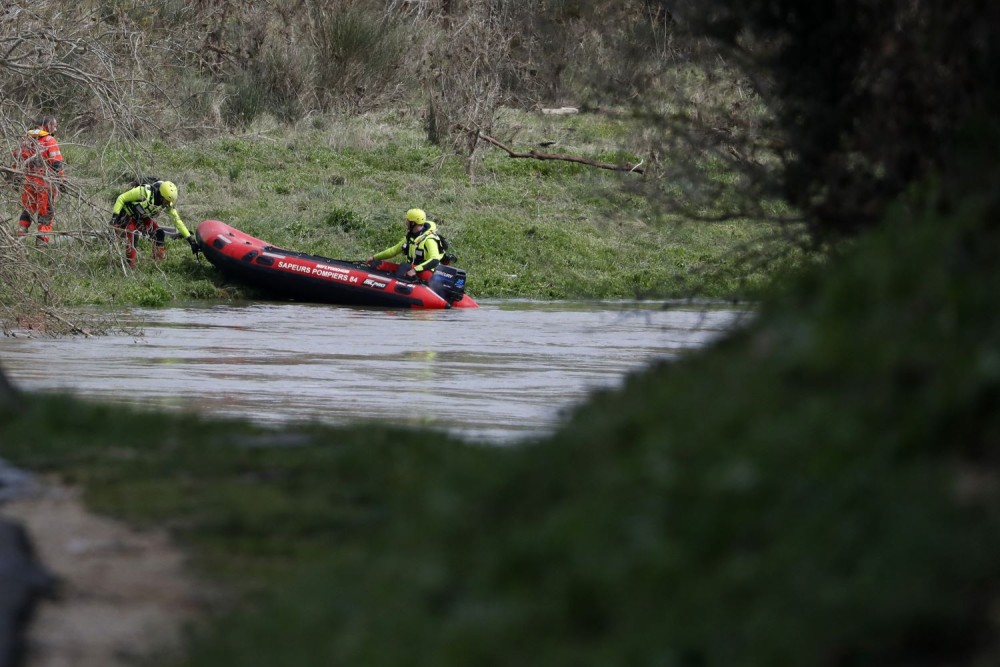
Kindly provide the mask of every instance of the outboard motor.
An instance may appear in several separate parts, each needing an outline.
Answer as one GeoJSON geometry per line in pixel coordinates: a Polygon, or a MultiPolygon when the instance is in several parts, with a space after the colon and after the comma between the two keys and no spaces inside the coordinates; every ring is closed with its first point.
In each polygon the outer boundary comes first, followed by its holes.
{"type": "Polygon", "coordinates": [[[462,269],[442,264],[437,267],[428,284],[432,290],[446,300],[449,304],[454,303],[462,299],[465,293],[466,272],[462,269]]]}

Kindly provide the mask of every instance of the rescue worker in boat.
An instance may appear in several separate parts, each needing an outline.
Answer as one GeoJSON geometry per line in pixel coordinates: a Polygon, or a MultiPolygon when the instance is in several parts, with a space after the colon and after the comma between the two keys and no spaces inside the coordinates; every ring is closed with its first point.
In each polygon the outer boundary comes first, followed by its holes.
{"type": "Polygon", "coordinates": [[[129,266],[136,266],[136,251],[135,242],[138,234],[142,234],[152,239],[153,247],[152,255],[154,260],[162,260],[166,253],[166,231],[160,228],[154,216],[165,210],[173,223],[180,237],[188,241],[193,253],[197,254],[200,249],[194,236],[186,227],[174,206],[178,198],[178,188],[173,182],[165,180],[158,180],[141,184],[124,192],[117,197],[113,209],[113,216],[110,223],[126,240],[126,255],[129,266]]]}
{"type": "Polygon", "coordinates": [[[13,152],[14,162],[11,169],[23,175],[21,199],[23,209],[18,220],[18,236],[26,235],[36,215],[39,234],[36,238],[36,244],[43,246],[50,241],[46,233],[51,232],[54,213],[54,205],[59,192],[65,192],[64,161],[56,137],[58,122],[56,116],[43,116],[34,129],[30,129],[13,152]]]}
{"type": "Polygon", "coordinates": [[[366,263],[376,270],[394,273],[397,278],[427,282],[431,279],[435,268],[440,264],[444,256],[440,246],[440,238],[436,232],[437,226],[435,222],[428,220],[426,214],[422,209],[412,208],[406,212],[405,218],[406,232],[400,242],[367,259],[366,263]],[[403,254],[404,261],[398,264],[384,260],[403,254]]]}

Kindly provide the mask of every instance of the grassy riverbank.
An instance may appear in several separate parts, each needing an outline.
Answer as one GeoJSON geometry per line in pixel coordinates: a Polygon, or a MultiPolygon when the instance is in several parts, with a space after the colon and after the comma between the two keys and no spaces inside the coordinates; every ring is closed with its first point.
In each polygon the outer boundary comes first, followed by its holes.
{"type": "Polygon", "coordinates": [[[243,611],[220,614],[191,646],[185,665],[434,664],[634,665],[651,663],[760,666],[827,664],[831,655],[849,656],[856,665],[915,664],[932,652],[950,664],[992,664],[997,654],[992,635],[1000,516],[993,444],[999,431],[998,357],[996,193],[963,203],[930,197],[897,209],[897,219],[819,272],[804,274],[770,300],[750,329],[706,352],[637,373],[621,391],[596,394],[552,439],[521,448],[481,447],[389,427],[331,429],[305,426],[281,435],[240,423],[132,412],[57,398],[27,397],[0,419],[4,456],[33,470],[53,472],[85,488],[90,506],[142,525],[166,526],[190,551],[197,569],[232,593],[243,611]]]}
{"type": "MultiPolygon", "coordinates": [[[[291,128],[264,124],[242,135],[220,135],[190,143],[153,143],[147,155],[126,154],[106,145],[66,140],[64,147],[71,177],[87,203],[72,205],[64,198],[56,228],[72,231],[92,230],[100,236],[52,248],[50,262],[74,269],[59,275],[59,289],[69,304],[162,305],[174,299],[232,297],[247,293],[221,281],[207,261],[194,262],[186,248],[176,242],[163,265],[154,265],[145,255],[137,270],[123,271],[116,244],[106,234],[111,204],[128,175],[138,171],[177,181],[181,191],[179,210],[191,228],[203,219],[217,218],[278,245],[336,258],[360,259],[399,240],[403,211],[414,206],[424,207],[439,224],[469,275],[469,292],[479,297],[585,298],[746,297],[766,283],[776,266],[758,260],[788,247],[787,229],[762,221],[693,222],[658,211],[647,199],[629,192],[644,177],[567,162],[514,159],[496,148],[484,148],[473,179],[466,172],[467,162],[428,143],[417,114],[385,113],[350,118],[316,117],[291,128]]],[[[526,150],[544,142],[556,142],[544,150],[609,162],[642,161],[642,154],[624,154],[611,147],[622,145],[631,130],[627,119],[599,114],[553,117],[510,111],[505,123],[519,128],[515,143],[526,150]]]]}

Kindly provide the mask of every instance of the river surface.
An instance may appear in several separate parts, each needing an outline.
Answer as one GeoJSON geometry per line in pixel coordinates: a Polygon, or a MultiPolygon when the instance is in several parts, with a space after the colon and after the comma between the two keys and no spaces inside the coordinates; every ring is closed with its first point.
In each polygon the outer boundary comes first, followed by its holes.
{"type": "Polygon", "coordinates": [[[270,425],[302,420],[341,425],[360,421],[429,426],[477,441],[511,443],[543,436],[556,428],[564,411],[580,403],[593,389],[620,386],[626,374],[655,360],[672,358],[710,342],[747,318],[748,312],[709,305],[615,302],[548,302],[484,300],[478,310],[408,311],[265,302],[133,310],[122,319],[136,334],[93,337],[0,337],[0,363],[18,388],[41,392],[67,391],[85,399],[245,418],[270,425]]]}

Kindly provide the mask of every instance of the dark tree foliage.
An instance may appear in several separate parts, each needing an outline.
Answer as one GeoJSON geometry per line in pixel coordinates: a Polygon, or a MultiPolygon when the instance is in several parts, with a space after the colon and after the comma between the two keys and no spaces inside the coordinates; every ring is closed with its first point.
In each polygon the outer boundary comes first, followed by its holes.
{"type": "Polygon", "coordinates": [[[853,235],[878,223],[887,203],[920,178],[935,172],[945,173],[958,158],[956,137],[978,115],[997,107],[1000,4],[989,0],[849,0],[728,0],[659,2],[683,18],[687,26],[698,35],[713,39],[739,58],[776,115],[783,165],[777,173],[778,191],[814,224],[818,237],[853,235]]]}

